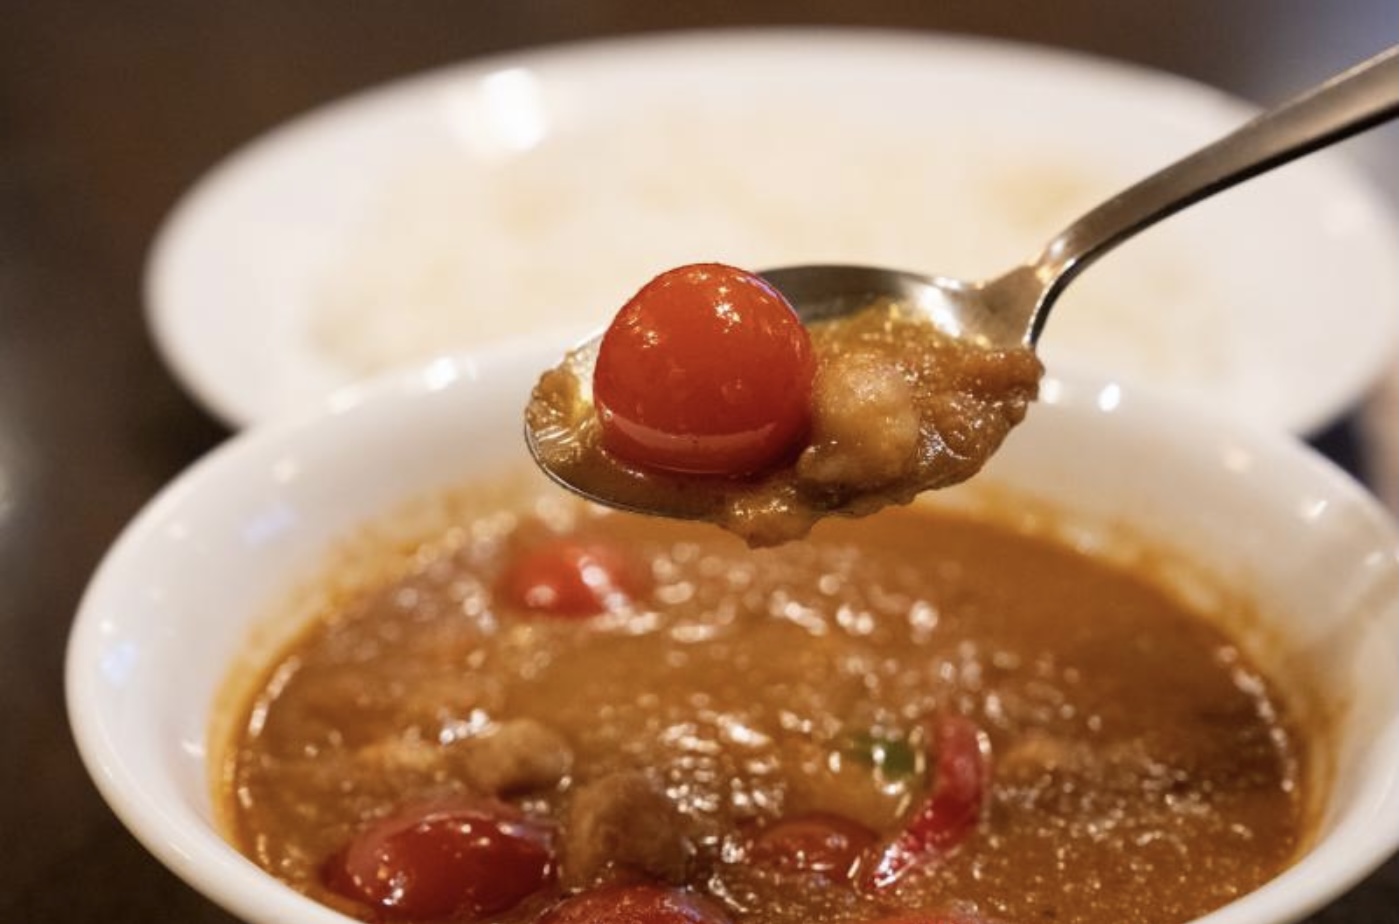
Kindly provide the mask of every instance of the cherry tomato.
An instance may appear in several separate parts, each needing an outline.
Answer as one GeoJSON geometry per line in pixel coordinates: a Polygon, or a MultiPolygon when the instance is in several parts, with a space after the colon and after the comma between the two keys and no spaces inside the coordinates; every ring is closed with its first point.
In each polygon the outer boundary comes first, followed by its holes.
{"type": "Polygon", "coordinates": [[[953,912],[951,913],[936,913],[932,914],[920,913],[881,919],[870,924],[993,924],[989,920],[967,912],[953,912]]]}
{"type": "Polygon", "coordinates": [[[728,915],[713,903],[697,895],[680,890],[649,884],[607,885],[575,896],[552,909],[540,919],[539,924],[731,924],[728,915]]]}
{"type": "Polygon", "coordinates": [[[505,600],[518,607],[559,616],[585,617],[596,615],[626,602],[646,596],[649,584],[639,564],[620,550],[603,542],[572,537],[553,537],[524,548],[516,554],[501,576],[497,590],[505,600]]]}
{"type": "Polygon", "coordinates": [[[834,814],[812,813],[781,820],[763,829],[751,840],[748,857],[755,864],[785,872],[805,872],[840,878],[849,877],[864,851],[876,842],[876,834],[855,821],[834,814]]]}
{"type": "Polygon", "coordinates": [[[470,921],[506,910],[553,880],[555,873],[551,829],[503,804],[480,800],[409,805],[367,828],[328,863],[323,876],[331,890],[371,907],[384,918],[397,919],[470,921]]]}
{"type": "Polygon", "coordinates": [[[861,877],[864,886],[878,889],[890,885],[916,864],[929,861],[949,851],[968,836],[979,820],[989,780],[989,770],[981,732],[973,722],[960,716],[944,716],[932,725],[934,780],[930,794],[914,812],[902,831],[880,851],[861,877]]]}
{"type": "Polygon", "coordinates": [[[620,459],[644,467],[684,473],[739,476],[762,471],[789,456],[806,433],[815,363],[809,335],[786,300],[761,277],[724,264],[687,265],[665,272],[643,287],[621,310],[601,340],[592,390],[599,415],[603,447],[620,459]]]}

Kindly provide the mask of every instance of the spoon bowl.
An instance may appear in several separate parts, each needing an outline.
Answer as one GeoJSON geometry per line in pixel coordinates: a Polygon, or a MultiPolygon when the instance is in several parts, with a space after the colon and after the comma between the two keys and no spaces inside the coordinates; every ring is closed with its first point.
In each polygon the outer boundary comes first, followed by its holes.
{"type": "Polygon", "coordinates": [[[1005,348],[1024,345],[1026,338],[1024,323],[997,301],[1000,291],[991,289],[988,284],[919,274],[895,269],[850,265],[804,265],[765,270],[758,273],[784,295],[804,322],[808,324],[852,315],[879,299],[889,299],[925,316],[943,332],[986,348],[1005,348]]]}

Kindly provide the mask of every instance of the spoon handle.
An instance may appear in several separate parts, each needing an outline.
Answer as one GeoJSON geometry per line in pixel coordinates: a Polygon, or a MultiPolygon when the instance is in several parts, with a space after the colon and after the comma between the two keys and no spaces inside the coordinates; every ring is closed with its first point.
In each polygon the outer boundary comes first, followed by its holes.
{"type": "Polygon", "coordinates": [[[1030,324],[1030,341],[1037,340],[1049,309],[1068,282],[1096,258],[1142,230],[1188,206],[1254,176],[1399,115],[1399,46],[1395,46],[1336,76],[1316,88],[1263,113],[1230,134],[1141,181],[1086,213],[1051,241],[1029,267],[1042,288],[1030,324]]]}

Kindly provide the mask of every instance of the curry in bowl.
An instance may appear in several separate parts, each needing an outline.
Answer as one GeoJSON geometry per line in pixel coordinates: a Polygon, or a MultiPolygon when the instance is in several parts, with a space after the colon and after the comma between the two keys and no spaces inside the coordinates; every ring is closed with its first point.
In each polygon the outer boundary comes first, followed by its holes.
{"type": "Polygon", "coordinates": [[[1263,674],[1225,628],[1247,614],[1207,611],[1143,561],[1131,566],[1013,517],[912,505],[862,520],[825,522],[804,542],[758,551],[711,527],[608,512],[515,483],[480,486],[442,501],[440,523],[418,541],[375,550],[327,595],[303,633],[239,686],[235,730],[219,747],[217,798],[230,839],[264,869],[318,901],[365,921],[699,924],[971,924],[1187,922],[1254,889],[1288,866],[1305,840],[1311,784],[1307,724],[1286,691],[1263,674]]]}

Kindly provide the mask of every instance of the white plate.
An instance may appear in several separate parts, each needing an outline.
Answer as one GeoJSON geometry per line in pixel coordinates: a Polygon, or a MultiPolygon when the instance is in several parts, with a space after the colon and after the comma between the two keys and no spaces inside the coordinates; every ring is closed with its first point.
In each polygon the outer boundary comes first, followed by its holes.
{"type": "MultiPolygon", "coordinates": [[[[243,425],[307,403],[380,367],[547,329],[600,326],[641,283],[668,265],[715,259],[755,268],[801,262],[862,262],[974,278],[1016,264],[1095,201],[1243,122],[1255,110],[1198,84],[1125,66],[1036,48],[918,34],[819,30],[695,33],[577,45],[484,60],[399,82],[315,112],[257,141],[214,170],[175,210],[156,241],[147,275],[150,319],[163,354],[196,396],[228,424],[243,425]]],[[[1298,433],[1313,430],[1347,409],[1385,368],[1399,334],[1399,233],[1378,200],[1333,151],[1276,172],[1202,205],[1129,243],[1076,282],[1051,320],[1041,347],[1051,368],[1071,367],[1192,396],[1298,433]]]]}

